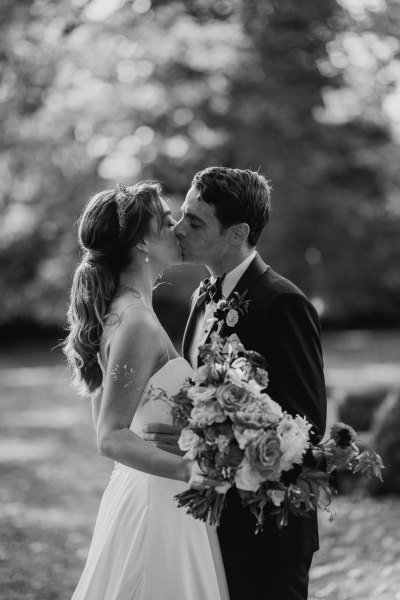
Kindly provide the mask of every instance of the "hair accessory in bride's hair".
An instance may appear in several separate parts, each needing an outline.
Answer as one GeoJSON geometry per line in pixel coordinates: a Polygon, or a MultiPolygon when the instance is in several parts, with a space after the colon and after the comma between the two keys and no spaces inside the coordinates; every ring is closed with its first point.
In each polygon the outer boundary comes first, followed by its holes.
{"type": "Polygon", "coordinates": [[[118,183],[115,189],[115,197],[117,205],[117,211],[120,230],[121,231],[123,230],[127,204],[128,204],[130,197],[128,190],[126,185],[122,183],[118,183]]]}

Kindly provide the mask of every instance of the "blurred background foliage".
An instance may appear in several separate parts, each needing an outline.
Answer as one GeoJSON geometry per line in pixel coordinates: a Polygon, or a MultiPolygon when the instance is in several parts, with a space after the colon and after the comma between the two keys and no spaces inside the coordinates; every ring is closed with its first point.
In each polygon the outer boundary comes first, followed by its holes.
{"type": "MultiPolygon", "coordinates": [[[[72,273],[78,259],[74,223],[89,196],[120,181],[131,182],[146,178],[158,179],[177,214],[194,172],[211,164],[262,170],[273,183],[273,215],[259,252],[270,264],[305,290],[313,299],[327,326],[380,326],[400,323],[400,42],[400,5],[397,0],[229,0],[58,0],[3,0],[0,9],[0,286],[0,325],[25,321],[62,328],[72,273]]],[[[171,333],[177,337],[182,331],[189,295],[203,269],[183,267],[163,277],[174,285],[162,285],[157,293],[157,304],[171,333]]]]}

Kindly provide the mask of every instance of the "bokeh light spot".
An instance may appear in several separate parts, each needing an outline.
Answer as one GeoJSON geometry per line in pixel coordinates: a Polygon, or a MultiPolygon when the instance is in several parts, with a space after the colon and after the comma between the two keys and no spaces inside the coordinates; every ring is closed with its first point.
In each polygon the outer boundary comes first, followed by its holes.
{"type": "Polygon", "coordinates": [[[141,162],[133,156],[120,152],[114,152],[103,159],[98,167],[98,173],[103,179],[129,181],[137,177],[141,170],[141,162]]]}
{"type": "Polygon", "coordinates": [[[139,141],[141,145],[147,145],[151,143],[153,141],[154,137],[154,131],[151,127],[144,125],[136,129],[135,134],[135,136],[139,141]]]}
{"type": "Polygon", "coordinates": [[[319,249],[314,247],[309,247],[305,252],[305,259],[307,263],[311,265],[315,265],[319,263],[321,261],[322,257],[321,253],[319,249]]]}
{"type": "Polygon", "coordinates": [[[149,0],[134,0],[133,5],[132,3],[132,8],[136,13],[140,14],[144,14],[150,10],[151,8],[151,1],[149,0]]]}
{"type": "Polygon", "coordinates": [[[166,155],[172,158],[182,158],[188,151],[190,146],[189,142],[187,138],[183,136],[175,136],[165,141],[164,151],[166,155]]]}

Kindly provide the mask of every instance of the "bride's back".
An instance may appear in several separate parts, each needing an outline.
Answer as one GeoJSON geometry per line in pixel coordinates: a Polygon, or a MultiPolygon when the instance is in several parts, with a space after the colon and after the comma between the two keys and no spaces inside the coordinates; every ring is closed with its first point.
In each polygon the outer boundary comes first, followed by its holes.
{"type": "MultiPolygon", "coordinates": [[[[144,317],[139,319],[142,323],[147,321],[148,319],[155,324],[157,320],[156,316],[153,310],[147,306],[137,298],[132,295],[128,296],[125,294],[114,297],[110,305],[109,311],[104,323],[103,332],[100,341],[100,353],[101,365],[103,369],[103,376],[107,368],[110,351],[113,341],[119,329],[122,327],[132,326],[133,321],[138,320],[138,317],[144,317]]],[[[160,334],[160,351],[162,352],[164,347],[162,338],[160,334]]],[[[134,343],[134,338],[131,342],[134,343]]]]}

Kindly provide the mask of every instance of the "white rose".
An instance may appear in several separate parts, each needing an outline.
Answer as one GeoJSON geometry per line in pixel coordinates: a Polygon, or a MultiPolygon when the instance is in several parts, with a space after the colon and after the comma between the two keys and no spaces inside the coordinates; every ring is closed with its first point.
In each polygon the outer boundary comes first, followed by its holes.
{"type": "Polygon", "coordinates": [[[201,442],[201,438],[194,432],[189,428],[182,429],[180,437],[178,441],[179,448],[186,453],[183,457],[188,459],[193,460],[197,457],[198,449],[201,442]]]}
{"type": "Polygon", "coordinates": [[[228,311],[228,312],[225,319],[226,324],[230,327],[234,327],[238,322],[239,320],[239,316],[238,312],[234,309],[232,309],[228,311]]]}
{"type": "Polygon", "coordinates": [[[215,396],[216,392],[216,388],[213,386],[199,386],[197,385],[189,388],[187,394],[192,400],[195,406],[202,403],[207,402],[215,396]]]}
{"type": "Polygon", "coordinates": [[[209,402],[207,403],[202,403],[198,405],[193,408],[190,414],[190,424],[194,427],[204,427],[212,424],[216,422],[222,422],[226,420],[226,417],[218,403],[214,402],[209,402]]]}
{"type": "Polygon", "coordinates": [[[261,484],[265,478],[257,472],[252,469],[250,464],[246,458],[244,458],[237,471],[235,475],[235,484],[238,489],[254,492],[258,490],[261,484]]]}
{"type": "Polygon", "coordinates": [[[225,381],[228,381],[234,384],[247,391],[250,395],[254,396],[254,401],[268,395],[260,393],[263,388],[253,379],[246,381],[246,375],[242,368],[237,366],[233,367],[233,364],[227,371],[225,381]]]}
{"type": "MultiPolygon", "coordinates": [[[[253,389],[253,394],[249,397],[252,399],[248,403],[248,405],[237,411],[232,417],[232,418],[239,426],[258,429],[267,427],[278,422],[283,415],[281,407],[266,394],[262,394],[258,396],[254,396],[254,387],[253,389]]],[[[249,389],[249,386],[245,386],[249,389]]]]}

